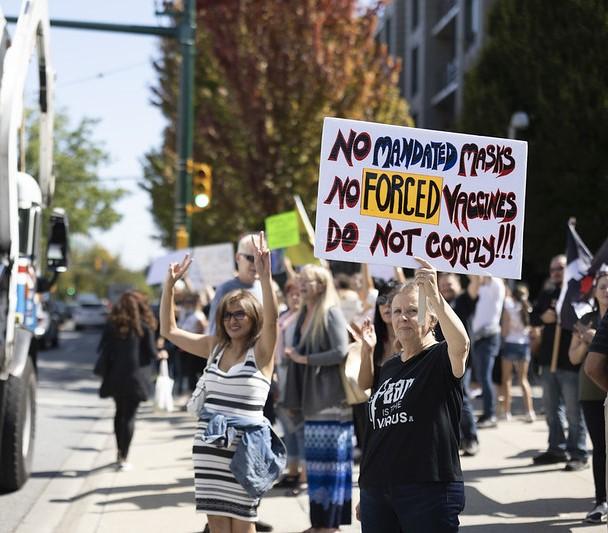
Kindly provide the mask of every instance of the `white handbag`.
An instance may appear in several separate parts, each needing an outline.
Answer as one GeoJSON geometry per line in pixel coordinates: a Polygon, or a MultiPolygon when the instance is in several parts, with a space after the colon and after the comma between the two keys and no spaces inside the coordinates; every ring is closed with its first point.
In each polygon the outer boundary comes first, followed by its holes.
{"type": "Polygon", "coordinates": [[[155,387],[155,395],[154,404],[157,409],[168,412],[172,412],[174,407],[173,404],[173,397],[172,393],[174,380],[169,377],[168,366],[167,360],[164,359],[160,361],[158,378],[157,376],[155,387]]]}

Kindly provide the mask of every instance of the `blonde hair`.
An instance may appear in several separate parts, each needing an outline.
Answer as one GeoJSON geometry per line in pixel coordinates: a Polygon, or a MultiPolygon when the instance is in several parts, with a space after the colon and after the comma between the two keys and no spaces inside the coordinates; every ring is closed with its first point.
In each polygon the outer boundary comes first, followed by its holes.
{"type": "Polygon", "coordinates": [[[254,346],[260,335],[263,322],[262,306],[254,295],[247,291],[242,289],[238,289],[228,293],[222,298],[216,312],[216,335],[219,346],[223,348],[230,344],[231,340],[227,332],[223,318],[225,312],[229,304],[240,303],[244,311],[252,322],[248,337],[246,344],[247,348],[254,346]]]}
{"type": "MultiPolygon", "coordinates": [[[[331,273],[328,269],[316,265],[308,264],[303,266],[300,272],[300,279],[308,279],[313,280],[319,284],[323,289],[313,307],[313,316],[309,331],[310,336],[313,340],[317,340],[323,335],[326,328],[326,321],[328,310],[332,307],[339,305],[339,299],[336,291],[331,273]]],[[[300,311],[301,314],[306,312],[306,305],[303,305],[300,311]]]]}

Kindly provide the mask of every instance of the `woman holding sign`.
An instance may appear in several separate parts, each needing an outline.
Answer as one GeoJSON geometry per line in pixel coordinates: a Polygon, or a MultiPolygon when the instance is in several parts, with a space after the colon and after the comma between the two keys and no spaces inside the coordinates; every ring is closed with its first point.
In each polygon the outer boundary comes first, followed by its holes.
{"type": "Polygon", "coordinates": [[[416,272],[415,281],[402,286],[393,297],[391,308],[393,326],[399,351],[398,356],[388,360],[381,368],[377,389],[369,399],[370,429],[361,466],[359,485],[361,489],[360,516],[363,533],[384,532],[449,532],[458,530],[458,516],[464,507],[464,488],[459,458],[459,425],[463,395],[461,382],[469,349],[469,339],[462,323],[438,291],[436,271],[428,262],[417,258],[421,268],[416,272]],[[419,293],[426,298],[427,310],[423,323],[418,321],[419,293]],[[438,343],[432,332],[438,321],[446,340],[438,343]]]}

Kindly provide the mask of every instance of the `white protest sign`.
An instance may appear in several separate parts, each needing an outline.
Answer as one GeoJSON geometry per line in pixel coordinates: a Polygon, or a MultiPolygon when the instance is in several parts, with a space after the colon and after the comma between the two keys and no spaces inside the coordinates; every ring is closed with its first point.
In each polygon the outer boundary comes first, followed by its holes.
{"type": "Polygon", "coordinates": [[[193,260],[188,273],[188,279],[193,288],[198,291],[202,290],[205,285],[217,286],[234,276],[234,249],[231,243],[216,244],[201,246],[175,251],[156,259],[151,265],[147,277],[147,284],[152,285],[163,284],[169,267],[172,262],[178,263],[182,261],[186,253],[190,254],[193,260]]]}
{"type": "Polygon", "coordinates": [[[521,141],[435,131],[341,119],[325,118],[323,131],[315,232],[315,256],[325,259],[418,268],[414,255],[426,259],[439,271],[486,275],[517,279],[521,278],[527,151],[527,143],[521,141]]]}
{"type": "Polygon", "coordinates": [[[182,250],[174,251],[169,253],[154,260],[151,264],[147,274],[146,283],[149,285],[156,285],[163,284],[167,275],[168,270],[171,263],[181,263],[181,262],[186,254],[192,254],[192,249],[184,249],[182,250]]]}
{"type": "Polygon", "coordinates": [[[217,244],[195,247],[193,253],[193,266],[196,266],[203,283],[215,287],[228,280],[234,277],[235,271],[235,258],[234,249],[232,243],[217,244]]]}

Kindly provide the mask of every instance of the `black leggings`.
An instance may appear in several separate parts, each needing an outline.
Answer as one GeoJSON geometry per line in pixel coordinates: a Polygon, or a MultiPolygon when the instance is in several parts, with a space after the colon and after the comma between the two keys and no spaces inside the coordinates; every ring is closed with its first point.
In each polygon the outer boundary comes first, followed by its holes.
{"type": "Polygon", "coordinates": [[[596,504],[600,504],[606,501],[606,477],[605,464],[606,464],[604,407],[602,399],[595,401],[580,401],[588,431],[592,442],[593,448],[592,464],[596,495],[596,504]]]}
{"type": "Polygon", "coordinates": [[[128,455],[130,445],[134,432],[136,412],[139,404],[139,400],[133,398],[123,397],[114,398],[116,405],[116,412],[114,420],[114,430],[116,438],[117,446],[120,455],[122,459],[126,459],[128,455]]]}

